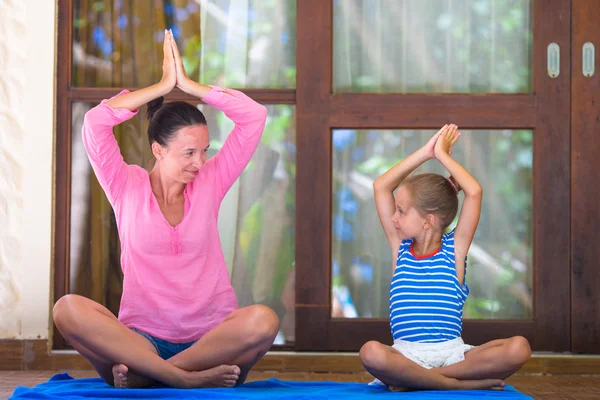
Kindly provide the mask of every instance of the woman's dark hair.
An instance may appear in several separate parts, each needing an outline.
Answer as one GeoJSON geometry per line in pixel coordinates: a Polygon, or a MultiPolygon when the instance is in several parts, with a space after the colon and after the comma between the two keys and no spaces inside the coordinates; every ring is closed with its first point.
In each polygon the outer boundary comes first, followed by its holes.
{"type": "Polygon", "coordinates": [[[198,125],[207,125],[206,119],[202,112],[196,107],[186,102],[178,101],[163,104],[164,98],[160,97],[147,103],[147,117],[149,121],[148,136],[150,145],[155,142],[159,143],[161,146],[166,147],[173,138],[176,131],[184,127],[198,125]]]}
{"type": "Polygon", "coordinates": [[[462,189],[451,175],[448,179],[441,175],[432,173],[424,173],[410,176],[402,182],[401,186],[405,186],[411,193],[413,198],[414,206],[421,215],[425,215],[430,213],[436,215],[440,220],[442,229],[445,229],[452,222],[456,215],[458,210],[458,192],[462,189]]]}

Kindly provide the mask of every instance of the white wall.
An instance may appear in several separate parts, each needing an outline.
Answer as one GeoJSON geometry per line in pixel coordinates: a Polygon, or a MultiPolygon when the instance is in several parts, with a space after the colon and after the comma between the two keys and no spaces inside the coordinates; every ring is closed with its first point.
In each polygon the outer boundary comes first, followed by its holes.
{"type": "Polygon", "coordinates": [[[47,338],[49,327],[52,226],[53,153],[54,133],[54,91],[55,77],[54,68],[55,46],[56,4],[48,0],[1,0],[0,8],[0,227],[0,338],[16,338],[20,339],[47,338]]]}

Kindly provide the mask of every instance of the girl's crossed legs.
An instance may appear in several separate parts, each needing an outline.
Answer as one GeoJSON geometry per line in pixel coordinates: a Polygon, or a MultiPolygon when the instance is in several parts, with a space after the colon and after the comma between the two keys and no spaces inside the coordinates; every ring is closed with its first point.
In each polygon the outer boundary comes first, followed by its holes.
{"type": "Polygon", "coordinates": [[[474,389],[501,389],[504,385],[503,380],[515,373],[530,359],[531,350],[525,338],[518,336],[508,339],[494,340],[471,350],[465,353],[465,359],[452,365],[438,368],[426,368],[409,359],[392,347],[373,341],[368,342],[361,348],[360,353],[361,362],[370,373],[392,389],[398,387],[406,389],[435,390],[474,389]]]}

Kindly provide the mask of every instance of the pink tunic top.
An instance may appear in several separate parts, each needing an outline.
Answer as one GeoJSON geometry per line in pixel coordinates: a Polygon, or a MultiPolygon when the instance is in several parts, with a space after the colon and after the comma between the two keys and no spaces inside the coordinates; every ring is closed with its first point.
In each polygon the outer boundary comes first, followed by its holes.
{"type": "Polygon", "coordinates": [[[112,130],[114,126],[133,117],[139,110],[114,109],[105,104],[106,100],[86,113],[83,125],[83,142],[95,173],[114,210],[121,244],[121,264],[124,275],[123,291],[118,319],[126,326],[139,329],[153,336],[176,343],[182,343],[197,340],[224,320],[238,306],[222,251],[217,227],[218,213],[222,199],[249,162],[261,138],[267,115],[266,108],[239,91],[212,86],[212,90],[202,100],[220,110],[236,124],[218,153],[204,164],[195,180],[186,185],[184,192],[185,203],[183,220],[175,227],[171,227],[165,218],[151,189],[148,172],[138,166],[125,164],[112,130]]]}

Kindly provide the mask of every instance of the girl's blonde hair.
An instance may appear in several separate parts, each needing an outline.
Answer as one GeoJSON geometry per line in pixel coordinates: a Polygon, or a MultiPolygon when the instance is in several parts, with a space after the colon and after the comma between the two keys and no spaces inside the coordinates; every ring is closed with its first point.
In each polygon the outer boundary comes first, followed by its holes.
{"type": "Polygon", "coordinates": [[[413,205],[421,215],[434,214],[440,221],[442,230],[446,229],[454,219],[458,211],[458,192],[462,189],[451,175],[448,179],[441,175],[432,173],[426,173],[410,176],[402,182],[401,186],[405,186],[412,195],[413,205]]]}

